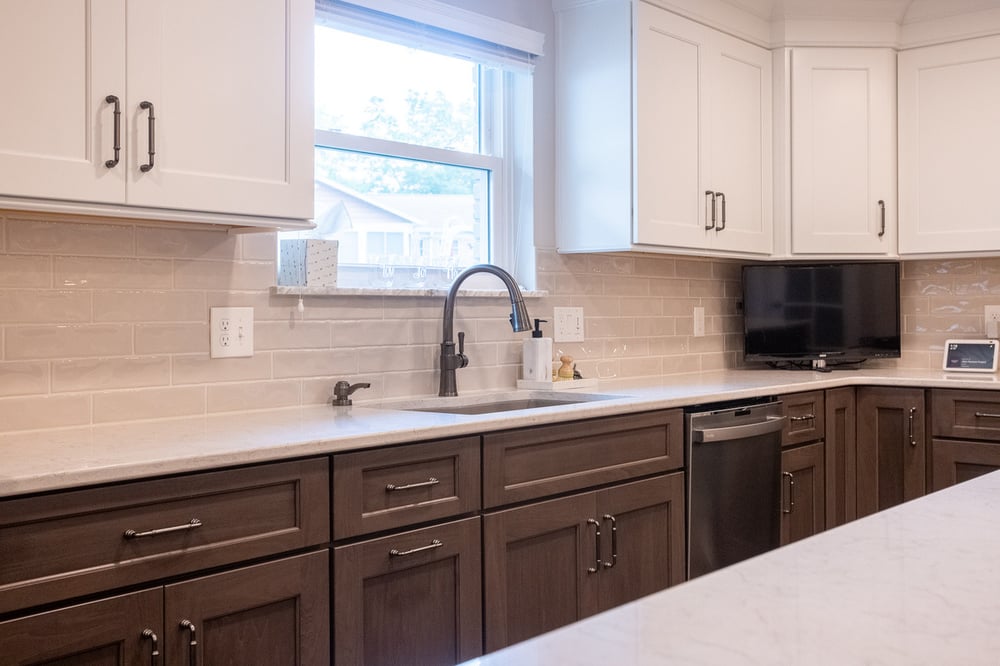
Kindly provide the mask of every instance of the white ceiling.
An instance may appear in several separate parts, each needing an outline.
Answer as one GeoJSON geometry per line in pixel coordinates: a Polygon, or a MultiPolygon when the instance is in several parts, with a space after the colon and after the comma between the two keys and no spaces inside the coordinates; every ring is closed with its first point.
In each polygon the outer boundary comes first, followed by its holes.
{"type": "Polygon", "coordinates": [[[1000,0],[723,0],[729,4],[740,8],[767,21],[775,21],[785,19],[856,19],[878,21],[890,21],[901,25],[973,12],[1000,8],[1000,0]]]}

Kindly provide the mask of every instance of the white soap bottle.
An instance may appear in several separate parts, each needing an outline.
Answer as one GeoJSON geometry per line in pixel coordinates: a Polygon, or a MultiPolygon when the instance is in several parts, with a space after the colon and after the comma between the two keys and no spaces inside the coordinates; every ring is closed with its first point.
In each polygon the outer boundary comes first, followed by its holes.
{"type": "Polygon", "coordinates": [[[532,381],[552,381],[552,338],[544,337],[539,325],[548,320],[534,319],[534,329],[530,338],[523,341],[522,364],[522,379],[532,381]]]}

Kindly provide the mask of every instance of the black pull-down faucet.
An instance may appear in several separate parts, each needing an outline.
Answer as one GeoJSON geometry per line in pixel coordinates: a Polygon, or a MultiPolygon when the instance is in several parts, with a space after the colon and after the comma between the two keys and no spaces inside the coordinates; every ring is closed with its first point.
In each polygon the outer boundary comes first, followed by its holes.
{"type": "Polygon", "coordinates": [[[453,338],[455,300],[461,283],[472,274],[483,272],[493,274],[502,280],[510,297],[512,308],[510,320],[513,331],[518,332],[526,331],[531,329],[530,317],[526,309],[521,292],[514,278],[505,270],[490,264],[482,264],[469,267],[457,276],[451,286],[445,301],[443,316],[443,340],[441,344],[440,363],[440,385],[439,396],[457,396],[456,369],[466,367],[469,359],[464,353],[464,332],[458,332],[458,351],[456,354],[453,338]]]}

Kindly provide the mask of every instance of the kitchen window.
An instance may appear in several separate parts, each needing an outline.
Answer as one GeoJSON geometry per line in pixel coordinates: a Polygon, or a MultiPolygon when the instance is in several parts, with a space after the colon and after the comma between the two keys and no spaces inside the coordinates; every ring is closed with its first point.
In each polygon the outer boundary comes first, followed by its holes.
{"type": "Polygon", "coordinates": [[[511,270],[526,287],[534,286],[531,197],[532,133],[532,59],[541,52],[541,34],[441,3],[411,0],[320,0],[316,5],[315,44],[315,230],[280,235],[284,238],[314,238],[338,241],[338,288],[445,288],[462,269],[476,263],[494,263],[511,270]]]}

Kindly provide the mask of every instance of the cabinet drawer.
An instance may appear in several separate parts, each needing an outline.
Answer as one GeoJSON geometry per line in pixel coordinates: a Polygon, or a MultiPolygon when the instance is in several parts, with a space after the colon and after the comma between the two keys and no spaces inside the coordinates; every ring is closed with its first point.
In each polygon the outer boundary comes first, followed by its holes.
{"type": "Polygon", "coordinates": [[[493,507],[681,468],[683,464],[683,414],[681,410],[665,410],[514,430],[483,435],[483,505],[493,507]]]}
{"type": "Polygon", "coordinates": [[[932,432],[934,436],[1000,441],[1000,393],[992,391],[960,390],[933,390],[931,394],[932,406],[932,432]]]}
{"type": "Polygon", "coordinates": [[[99,487],[2,501],[0,511],[0,613],[105,590],[329,542],[329,459],[320,458],[99,487]]]}
{"type": "Polygon", "coordinates": [[[782,433],[782,446],[786,447],[824,439],[825,419],[825,403],[823,391],[814,391],[781,396],[787,418],[782,433]]]}
{"type": "Polygon", "coordinates": [[[480,510],[480,454],[478,437],[466,437],[337,455],[333,458],[334,538],[340,539],[458,515],[480,510]]]}

